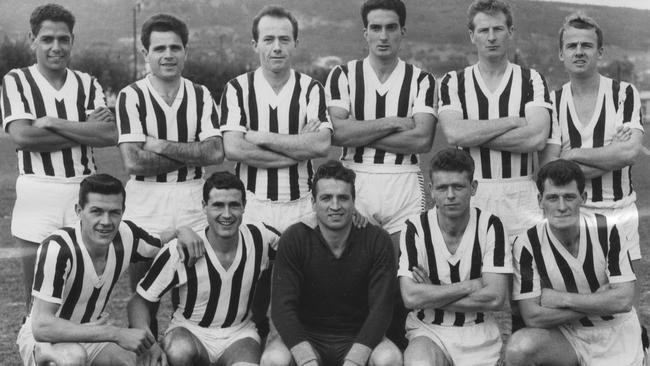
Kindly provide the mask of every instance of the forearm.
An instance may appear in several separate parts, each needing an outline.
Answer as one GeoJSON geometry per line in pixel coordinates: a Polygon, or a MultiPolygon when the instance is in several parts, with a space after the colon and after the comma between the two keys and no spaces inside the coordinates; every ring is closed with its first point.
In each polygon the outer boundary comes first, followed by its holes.
{"type": "MultiPolygon", "coordinates": [[[[223,160],[223,150],[221,140],[217,137],[198,142],[189,142],[185,143],[163,140],[157,140],[155,144],[152,144],[152,152],[162,155],[170,159],[185,163],[186,165],[199,166],[203,166],[220,164],[223,160]]],[[[148,151],[148,142],[143,148],[148,151]]]]}
{"type": "MultiPolygon", "coordinates": [[[[320,130],[318,131],[294,135],[254,131],[255,137],[257,141],[253,143],[261,147],[286,156],[298,161],[327,156],[329,150],[331,134],[329,130],[320,130]]],[[[247,141],[252,142],[248,140],[250,132],[246,134],[247,141]]]]}
{"type": "Polygon", "coordinates": [[[177,170],[186,165],[180,162],[155,153],[137,148],[122,148],[121,146],[125,168],[129,174],[147,176],[153,176],[161,174],[165,174],[177,170]]]}
{"type": "Polygon", "coordinates": [[[381,119],[362,121],[351,119],[340,119],[332,118],[332,122],[334,127],[334,134],[332,137],[332,144],[337,146],[350,147],[356,147],[369,145],[378,139],[399,131],[399,125],[401,120],[410,120],[410,118],[391,117],[379,118],[381,119]]]}
{"type": "Polygon", "coordinates": [[[450,121],[444,121],[441,117],[441,125],[449,143],[456,146],[467,147],[474,147],[481,146],[493,139],[517,127],[525,124],[525,119],[522,117],[506,117],[502,118],[487,120],[471,120],[467,119],[463,120],[459,119],[450,121]]]}
{"type": "Polygon", "coordinates": [[[370,147],[383,150],[397,154],[409,154],[426,153],[431,149],[434,136],[433,133],[427,133],[425,134],[415,129],[394,133],[383,137],[376,140],[369,145],[370,147]]]}
{"type": "Polygon", "coordinates": [[[611,144],[606,146],[595,148],[578,148],[572,149],[561,155],[561,157],[582,164],[606,171],[611,171],[620,169],[626,166],[631,165],[636,154],[633,155],[626,152],[622,145],[623,144],[611,144]]]}
{"type": "Polygon", "coordinates": [[[472,289],[470,281],[463,281],[447,285],[438,285],[418,283],[413,282],[405,287],[404,283],[405,279],[401,279],[402,286],[402,296],[406,307],[410,309],[435,308],[441,308],[449,304],[459,300],[471,293],[472,289]]]}
{"type": "Polygon", "coordinates": [[[501,151],[507,151],[515,153],[525,153],[543,150],[547,137],[543,132],[531,125],[525,125],[527,126],[515,128],[497,136],[483,144],[482,146],[501,151]]]}
{"type": "Polygon", "coordinates": [[[533,312],[526,312],[522,311],[522,316],[525,323],[528,327],[545,328],[552,328],[564,324],[579,320],[581,318],[585,317],[585,314],[567,309],[555,309],[538,306],[534,310],[533,312]]]}
{"type": "Polygon", "coordinates": [[[36,127],[29,125],[23,125],[19,127],[12,126],[13,122],[9,128],[9,133],[18,149],[33,152],[49,152],[61,150],[72,147],[79,146],[79,143],[55,132],[49,130],[36,127]]]}
{"type": "Polygon", "coordinates": [[[54,316],[48,316],[35,319],[33,319],[32,327],[35,340],[39,342],[48,342],[52,343],[69,342],[86,342],[90,343],[107,342],[114,342],[116,338],[116,332],[119,332],[119,328],[108,325],[80,324],[54,316]]]}
{"type": "Polygon", "coordinates": [[[241,162],[253,167],[266,169],[273,168],[284,168],[289,167],[298,163],[298,161],[287,156],[260,147],[247,141],[243,138],[231,143],[227,140],[224,140],[224,149],[226,158],[231,161],[241,162]]]}
{"type": "Polygon", "coordinates": [[[483,288],[445,306],[442,309],[455,312],[468,312],[491,311],[497,311],[502,310],[504,303],[504,296],[493,291],[484,286],[483,288]]]}
{"type": "Polygon", "coordinates": [[[116,125],[111,122],[101,122],[87,121],[83,122],[69,121],[56,118],[49,118],[49,122],[47,125],[47,129],[51,130],[65,137],[84,145],[95,147],[115,146],[117,142],[118,136],[116,125]]]}
{"type": "Polygon", "coordinates": [[[597,168],[592,166],[579,163],[577,163],[578,165],[581,169],[586,179],[592,179],[600,177],[610,172],[607,170],[597,168]]]}
{"type": "Polygon", "coordinates": [[[129,325],[132,328],[136,328],[144,330],[149,329],[150,325],[151,315],[149,308],[150,308],[150,303],[139,295],[140,294],[135,293],[132,297],[127,306],[127,310],[129,325]]]}
{"type": "Polygon", "coordinates": [[[612,288],[606,290],[593,293],[579,294],[581,293],[564,293],[556,307],[571,310],[589,315],[602,316],[631,311],[634,300],[634,290],[632,287],[632,292],[627,292],[622,288],[612,288]]]}

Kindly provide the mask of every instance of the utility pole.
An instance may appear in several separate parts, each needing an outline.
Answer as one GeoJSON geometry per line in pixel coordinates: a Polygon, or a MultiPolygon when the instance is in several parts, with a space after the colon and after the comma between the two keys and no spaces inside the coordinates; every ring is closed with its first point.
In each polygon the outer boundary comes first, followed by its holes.
{"type": "Polygon", "coordinates": [[[138,57],[137,50],[137,34],[136,15],[140,10],[141,4],[138,0],[134,5],[132,10],[133,18],[133,77],[133,81],[137,80],[137,61],[138,57]]]}

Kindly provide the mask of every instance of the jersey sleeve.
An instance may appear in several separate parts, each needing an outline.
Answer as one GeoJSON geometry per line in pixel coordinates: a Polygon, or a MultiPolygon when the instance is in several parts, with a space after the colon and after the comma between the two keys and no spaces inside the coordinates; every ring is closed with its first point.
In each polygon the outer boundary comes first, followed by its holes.
{"type": "Polygon", "coordinates": [[[532,91],[527,97],[525,108],[534,107],[541,107],[549,109],[552,109],[550,94],[547,84],[543,76],[536,71],[531,69],[530,72],[530,80],[528,81],[531,85],[532,91]]]}
{"type": "Polygon", "coordinates": [[[641,101],[638,90],[631,84],[627,84],[626,88],[621,88],[618,99],[619,101],[618,111],[622,114],[622,124],[629,124],[629,127],[644,131],[642,123],[641,101]]]}
{"type": "Polygon", "coordinates": [[[406,220],[400,233],[400,254],[397,275],[399,277],[404,277],[413,278],[412,272],[412,268],[417,267],[420,263],[418,256],[418,247],[424,244],[420,244],[421,241],[415,225],[412,218],[406,220]]]}
{"type": "Polygon", "coordinates": [[[180,285],[179,278],[179,269],[183,268],[183,264],[180,258],[179,253],[176,247],[176,239],[166,245],[158,254],[146,274],[138,284],[136,291],[140,295],[145,299],[151,302],[158,302],[165,293],[172,288],[180,285]]]}
{"type": "Polygon", "coordinates": [[[344,72],[343,66],[339,65],[332,70],[328,76],[325,87],[327,107],[338,107],[350,112],[350,103],[351,103],[349,91],[349,83],[346,72],[344,72]]]}
{"type": "Polygon", "coordinates": [[[22,119],[35,120],[35,116],[25,94],[25,86],[26,82],[22,79],[16,71],[12,71],[5,75],[2,81],[1,102],[0,108],[2,111],[2,119],[3,129],[8,133],[8,126],[11,122],[22,119]]]}
{"type": "Polygon", "coordinates": [[[119,135],[118,144],[128,142],[146,142],[146,136],[144,127],[146,123],[144,117],[146,110],[144,103],[144,99],[139,97],[137,92],[132,87],[128,86],[121,90],[117,98],[116,105],[117,124],[119,135]]]}
{"type": "Polygon", "coordinates": [[[151,235],[131,221],[125,220],[123,222],[127,224],[133,235],[133,246],[131,258],[131,263],[145,261],[155,257],[158,253],[162,246],[160,239],[151,235]]]}
{"type": "Polygon", "coordinates": [[[620,235],[616,226],[613,226],[609,235],[609,243],[607,257],[607,268],[606,272],[610,283],[618,283],[635,281],[636,277],[632,268],[631,261],[629,254],[629,248],[621,245],[620,235]]]}
{"type": "Polygon", "coordinates": [[[502,222],[497,216],[491,215],[487,223],[486,242],[486,248],[483,259],[482,272],[498,273],[502,273],[506,274],[513,273],[512,258],[512,247],[506,230],[502,222]]]}
{"type": "Polygon", "coordinates": [[[550,128],[549,132],[549,136],[547,140],[547,144],[561,145],[561,131],[559,121],[559,105],[560,101],[557,98],[557,93],[553,92],[551,95],[551,106],[552,104],[551,113],[550,128]]]}
{"type": "Polygon", "coordinates": [[[413,105],[412,114],[421,113],[426,113],[431,114],[437,117],[437,98],[438,100],[436,82],[434,77],[429,73],[422,71],[422,76],[418,83],[417,88],[418,91],[413,105]]]}
{"type": "MultiPolygon", "coordinates": [[[[446,110],[455,111],[462,113],[463,111],[458,92],[458,81],[457,72],[455,71],[446,74],[442,79],[440,83],[438,95],[439,95],[438,106],[438,114],[446,110]]],[[[460,72],[464,71],[457,71],[460,72]]]]}
{"type": "Polygon", "coordinates": [[[106,98],[103,89],[96,78],[92,77],[90,82],[88,102],[87,109],[87,114],[92,113],[95,109],[103,107],[107,107],[106,102],[106,98]]]}
{"type": "Polygon", "coordinates": [[[263,224],[265,230],[263,230],[263,239],[265,244],[268,248],[268,260],[275,260],[276,255],[278,248],[278,244],[281,234],[278,230],[271,226],[266,224],[263,224]]]}
{"type": "Polygon", "coordinates": [[[220,128],[222,132],[229,131],[233,131],[246,132],[248,128],[247,120],[245,114],[243,94],[243,90],[237,79],[234,79],[227,83],[222,95],[221,102],[221,111],[220,128]]]}
{"type": "Polygon", "coordinates": [[[312,80],[308,88],[307,97],[307,121],[319,120],[321,123],[318,130],[328,129],[330,132],[333,131],[333,127],[328,118],[326,101],[324,87],[316,80],[312,80]]]}
{"type": "Polygon", "coordinates": [[[541,282],[538,270],[532,254],[532,248],[526,237],[525,233],[516,238],[513,245],[514,269],[513,291],[512,298],[516,301],[534,298],[541,296],[541,282]]]}
{"type": "Polygon", "coordinates": [[[39,247],[37,252],[34,279],[32,290],[32,296],[50,303],[61,304],[65,282],[69,275],[72,265],[72,256],[68,246],[64,244],[63,239],[57,236],[52,236],[44,240],[39,247]]]}
{"type": "Polygon", "coordinates": [[[201,131],[198,137],[199,141],[202,141],[210,137],[221,137],[221,132],[219,126],[219,116],[216,104],[209,91],[205,86],[201,86],[203,100],[202,103],[203,109],[199,123],[201,131]]]}

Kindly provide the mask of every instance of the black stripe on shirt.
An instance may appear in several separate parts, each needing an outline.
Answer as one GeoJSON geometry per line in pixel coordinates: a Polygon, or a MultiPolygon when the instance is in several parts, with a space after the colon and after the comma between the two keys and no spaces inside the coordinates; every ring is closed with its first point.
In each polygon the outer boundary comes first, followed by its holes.
{"type": "MultiPolygon", "coordinates": [[[[377,119],[385,117],[386,113],[386,97],[387,91],[385,95],[381,95],[376,90],[375,95],[376,93],[375,118],[377,119]]],[[[386,151],[379,149],[377,149],[374,156],[374,164],[380,164],[384,162],[386,151]]],[[[400,97],[401,100],[401,94],[400,97]]]]}
{"type": "Polygon", "coordinates": [[[330,81],[330,90],[331,98],[334,100],[339,100],[341,99],[338,82],[342,72],[340,68],[338,67],[337,67],[333,70],[332,75],[330,81]]]}
{"type": "Polygon", "coordinates": [[[113,240],[113,246],[115,255],[116,265],[112,281],[109,289],[105,298],[104,299],[104,303],[102,307],[102,313],[106,307],[109,300],[112,292],[119,278],[121,273],[125,255],[123,241],[121,235],[118,230],[118,232],[113,240]]]}
{"type": "MultiPolygon", "coordinates": [[[[460,277],[459,272],[460,262],[458,262],[454,265],[448,262],[449,266],[450,274],[450,279],[452,283],[456,283],[460,282],[460,277]]],[[[465,314],[461,312],[455,312],[455,319],[453,325],[456,326],[461,326],[464,324],[465,320],[465,314]]]]}
{"type": "Polygon", "coordinates": [[[534,273],[532,263],[533,258],[531,254],[526,247],[523,247],[521,255],[519,261],[520,265],[521,283],[520,293],[523,294],[532,292],[533,288],[533,277],[534,273]]]}
{"type": "MultiPolygon", "coordinates": [[[[65,319],[70,319],[74,311],[83,288],[84,272],[85,270],[83,257],[81,249],[77,241],[74,229],[70,228],[63,228],[67,232],[71,239],[75,253],[76,261],[76,270],[73,283],[65,301],[60,308],[59,317],[65,319]]],[[[58,237],[56,240],[61,246],[65,245],[63,238],[58,237]]]]}
{"type": "MultiPolygon", "coordinates": [[[[186,319],[190,319],[193,313],[196,300],[198,292],[197,275],[195,266],[189,267],[186,266],[186,281],[187,291],[184,308],[183,315],[186,319]]],[[[210,276],[210,281],[214,273],[217,278],[218,274],[213,267],[210,273],[211,265],[209,259],[207,255],[203,257],[206,258],[207,266],[210,276]]],[[[213,313],[216,310],[212,309],[213,313]]],[[[211,282],[209,286],[212,286],[211,282]]],[[[207,314],[207,308],[206,311],[207,314]]]]}
{"type": "MultiPolygon", "coordinates": [[[[69,147],[61,150],[63,158],[63,163],[65,175],[66,177],[70,177],[75,176],[74,163],[72,155],[72,151],[69,147]]],[[[68,119],[64,100],[55,100],[55,104],[57,112],[57,117],[64,120],[68,119]]]]}
{"type": "Polygon", "coordinates": [[[205,256],[206,260],[208,273],[210,281],[210,293],[211,295],[208,301],[204,315],[202,319],[199,323],[199,326],[204,327],[209,327],[213,321],[218,305],[218,300],[219,300],[222,282],[218,272],[215,267],[215,266],[211,261],[209,256],[205,256]]]}
{"type": "MultiPolygon", "coordinates": [[[[255,250],[255,263],[254,272],[252,280],[247,306],[241,321],[245,320],[251,308],[252,302],[255,294],[256,288],[260,274],[260,270],[263,251],[263,239],[261,233],[258,228],[253,225],[247,223],[247,226],[252,236],[255,250]]],[[[267,225],[264,226],[276,233],[278,231],[267,225]]],[[[269,252],[271,249],[269,247],[269,252]]]]}
{"type": "MultiPolygon", "coordinates": [[[[355,102],[354,111],[355,119],[362,122],[365,118],[364,114],[365,92],[364,76],[363,65],[363,61],[359,60],[355,62],[355,102]]],[[[355,153],[353,157],[353,161],[357,163],[362,163],[363,159],[363,155],[364,147],[355,147],[355,153]]]]}
{"type": "Polygon", "coordinates": [[[527,236],[531,245],[536,266],[538,270],[540,276],[541,288],[552,288],[551,284],[545,264],[541,249],[541,244],[539,238],[539,234],[536,226],[535,226],[527,230],[527,236]]]}
{"type": "Polygon", "coordinates": [[[239,308],[239,300],[241,296],[243,274],[247,261],[247,250],[243,240],[241,242],[242,248],[240,262],[233,276],[231,284],[231,291],[227,313],[221,327],[224,328],[231,326],[235,319],[239,308]]]}
{"type": "Polygon", "coordinates": [[[633,88],[630,84],[626,87],[625,94],[625,101],[623,107],[623,123],[625,123],[631,121],[634,105],[634,93],[633,88]]]}
{"type": "MultiPolygon", "coordinates": [[[[479,85],[475,74],[472,69],[473,84],[477,99],[479,120],[489,120],[489,106],[487,98],[482,91],[479,85]]],[[[481,177],[487,179],[492,178],[491,173],[490,148],[479,147],[481,164],[481,177]]]]}
{"type": "Polygon", "coordinates": [[[503,267],[505,263],[505,231],[502,223],[498,217],[491,215],[488,221],[488,229],[493,226],[494,234],[495,244],[493,264],[496,267],[503,267]]]}
{"type": "Polygon", "coordinates": [[[621,272],[619,258],[621,251],[620,237],[616,226],[614,226],[610,232],[609,243],[609,249],[607,258],[608,260],[608,268],[610,276],[620,276],[621,272]]]}
{"type": "MultiPolygon", "coordinates": [[[[300,97],[302,90],[300,81],[301,77],[301,73],[295,72],[295,83],[289,109],[289,134],[296,135],[299,133],[300,119],[299,110],[300,112],[300,97]]],[[[299,181],[298,164],[295,164],[289,167],[290,200],[294,200],[300,199],[299,181]]]]}
{"type": "MultiPolygon", "coordinates": [[[[509,115],[508,106],[511,95],[511,91],[512,83],[514,75],[514,71],[511,73],[507,84],[499,99],[499,117],[506,117],[509,115]]],[[[511,178],[511,153],[508,151],[501,151],[502,174],[503,178],[511,178]]]]}

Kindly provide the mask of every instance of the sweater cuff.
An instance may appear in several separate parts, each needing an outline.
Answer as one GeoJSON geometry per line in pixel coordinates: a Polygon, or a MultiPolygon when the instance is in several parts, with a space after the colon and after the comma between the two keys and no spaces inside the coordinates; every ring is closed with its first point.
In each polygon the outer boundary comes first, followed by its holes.
{"type": "Polygon", "coordinates": [[[298,366],[301,366],[311,361],[317,360],[317,356],[311,345],[310,345],[308,341],[302,341],[291,348],[291,352],[295,361],[298,366]]]}
{"type": "Polygon", "coordinates": [[[368,346],[358,343],[354,343],[345,357],[345,360],[355,363],[357,365],[362,366],[366,364],[370,356],[372,350],[368,346]]]}

